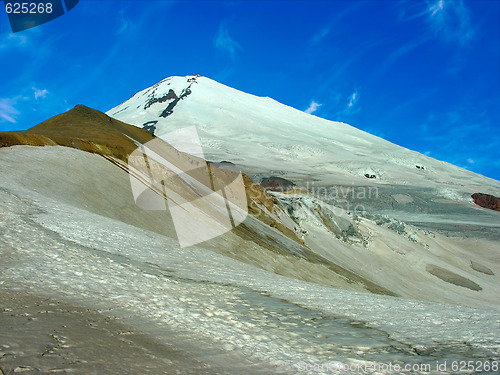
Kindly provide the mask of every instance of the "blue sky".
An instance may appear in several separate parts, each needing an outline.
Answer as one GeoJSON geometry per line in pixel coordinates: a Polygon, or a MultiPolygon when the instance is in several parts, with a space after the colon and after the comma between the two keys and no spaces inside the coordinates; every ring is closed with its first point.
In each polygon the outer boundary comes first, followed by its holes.
{"type": "Polygon", "coordinates": [[[78,104],[106,111],[167,76],[198,73],[240,90],[259,96],[268,96],[285,104],[327,119],[345,122],[400,145],[496,179],[500,177],[500,0],[459,0],[285,1],[153,1],[83,0],[66,15],[35,28],[12,35],[5,11],[0,9],[0,131],[27,129],[78,104]]]}

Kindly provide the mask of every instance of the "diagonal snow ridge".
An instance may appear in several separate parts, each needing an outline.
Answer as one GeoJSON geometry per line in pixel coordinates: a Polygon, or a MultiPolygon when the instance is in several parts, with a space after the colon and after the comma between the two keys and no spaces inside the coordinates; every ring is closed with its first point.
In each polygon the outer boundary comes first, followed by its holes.
{"type": "Polygon", "coordinates": [[[232,182],[222,184],[214,182],[216,171],[211,171],[206,163],[196,128],[192,126],[183,128],[162,136],[163,140],[155,138],[133,151],[128,158],[128,167],[130,178],[130,183],[136,204],[143,209],[156,210],[166,210],[165,203],[166,199],[180,244],[185,247],[197,244],[214,238],[228,232],[243,222],[248,213],[248,207],[244,182],[241,172],[232,173],[232,182]],[[175,159],[176,157],[170,153],[171,149],[164,141],[175,147],[175,155],[179,151],[188,153],[200,159],[188,165],[175,159]],[[196,177],[189,174],[194,172],[198,173],[196,177]],[[177,177],[177,184],[173,181],[177,177]]]}

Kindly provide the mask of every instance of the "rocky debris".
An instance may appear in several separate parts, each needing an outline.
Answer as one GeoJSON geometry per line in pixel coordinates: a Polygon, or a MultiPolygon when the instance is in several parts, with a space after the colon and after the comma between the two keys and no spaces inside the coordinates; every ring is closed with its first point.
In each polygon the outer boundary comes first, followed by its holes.
{"type": "Polygon", "coordinates": [[[405,223],[397,220],[392,221],[391,219],[391,223],[388,226],[388,228],[392,230],[398,234],[401,235],[405,236],[407,234],[406,229],[405,223]]]}
{"type": "Polygon", "coordinates": [[[145,123],[144,123],[142,128],[150,132],[153,136],[156,129],[156,123],[159,121],[155,120],[153,121],[149,121],[145,123]]]}
{"type": "Polygon", "coordinates": [[[174,91],[173,89],[170,89],[167,94],[164,95],[159,98],[155,98],[152,94],[149,99],[146,103],[144,107],[144,110],[148,108],[152,105],[156,103],[162,103],[167,101],[168,100],[174,100],[178,99],[178,97],[174,91]]]}
{"type": "Polygon", "coordinates": [[[470,196],[473,198],[475,204],[481,207],[490,209],[498,211],[500,211],[500,198],[496,197],[492,195],[480,193],[475,193],[470,196]]]}
{"type": "Polygon", "coordinates": [[[376,179],[376,175],[372,174],[365,173],[364,176],[367,178],[372,179],[376,179]]]}
{"type": "Polygon", "coordinates": [[[263,178],[260,184],[263,187],[267,190],[277,192],[284,192],[292,190],[295,186],[295,184],[291,181],[280,177],[274,176],[269,177],[263,178]]]}
{"type": "MultiPolygon", "coordinates": [[[[378,226],[384,227],[393,231],[397,234],[406,238],[411,242],[416,243],[425,248],[428,249],[429,245],[419,239],[418,231],[423,229],[417,229],[410,224],[382,215],[374,214],[376,215],[368,215],[369,219],[374,221],[378,226]]],[[[431,232],[424,230],[422,231],[427,237],[431,238],[435,238],[435,235],[431,232]]],[[[397,251],[401,254],[404,253],[397,251]]]]}
{"type": "MultiPolygon", "coordinates": [[[[294,241],[300,244],[304,244],[304,241],[298,237],[297,233],[287,227],[277,220],[280,215],[276,212],[283,209],[282,208],[278,200],[270,195],[266,190],[266,189],[259,184],[254,183],[244,172],[242,175],[246,191],[248,206],[248,213],[256,218],[270,227],[275,229],[294,241]]],[[[236,228],[235,233],[245,238],[254,240],[253,235],[249,237],[244,232],[248,231],[244,222],[236,228]]]]}
{"type": "Polygon", "coordinates": [[[231,162],[227,161],[215,162],[207,161],[208,164],[215,167],[220,169],[224,169],[235,172],[239,173],[241,170],[237,165],[231,162]]]}
{"type": "Polygon", "coordinates": [[[165,118],[173,113],[173,110],[179,101],[183,99],[192,93],[191,88],[192,84],[197,82],[194,80],[192,81],[191,81],[189,86],[182,91],[180,95],[171,102],[169,104],[163,111],[160,115],[160,117],[165,117],[165,118]]]}

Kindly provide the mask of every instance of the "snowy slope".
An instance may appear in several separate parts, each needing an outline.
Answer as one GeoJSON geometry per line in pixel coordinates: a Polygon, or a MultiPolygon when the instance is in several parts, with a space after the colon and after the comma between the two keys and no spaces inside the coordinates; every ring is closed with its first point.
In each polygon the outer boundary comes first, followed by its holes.
{"type": "MultiPolygon", "coordinates": [[[[95,309],[155,338],[158,342],[179,347],[207,365],[205,374],[295,374],[306,373],[329,374],[357,374],[356,365],[367,366],[366,374],[436,374],[451,373],[451,360],[498,361],[500,354],[498,335],[500,321],[498,311],[383,296],[340,289],[284,277],[216,253],[202,246],[181,249],[175,239],[118,220],[118,212],[109,217],[91,211],[84,203],[73,200],[83,185],[86,189],[92,180],[102,190],[100,194],[104,205],[117,199],[116,192],[124,193],[129,185],[127,174],[97,155],[62,147],[17,147],[0,149],[0,197],[4,210],[0,218],[0,285],[7,290],[53,298],[80,306],[95,309]],[[434,365],[448,360],[447,372],[438,371],[434,365]],[[318,370],[305,372],[304,368],[315,365],[325,366],[318,370]],[[404,370],[389,369],[388,364],[411,367],[404,370]],[[433,364],[429,370],[419,371],[419,365],[433,364]],[[104,188],[112,182],[114,189],[104,188]]],[[[40,370],[47,373],[55,369],[44,365],[43,358],[54,358],[58,352],[81,353],[84,349],[68,339],[68,343],[44,356],[37,355],[40,370]]],[[[23,356],[24,346],[15,346],[15,337],[2,342],[2,350],[9,353],[1,363],[11,364],[23,356]]],[[[109,355],[95,352],[92,362],[80,364],[80,373],[88,372],[109,355]]],[[[40,343],[43,338],[36,333],[38,315],[24,327],[34,333],[32,341],[40,343]]],[[[231,238],[230,233],[216,240],[218,247],[223,247],[231,238]]],[[[151,373],[161,373],[172,368],[168,363],[151,373]]],[[[122,347],[130,337],[123,331],[122,347]]],[[[32,364],[26,359],[20,363],[24,366],[32,364]]],[[[68,372],[76,363],[67,364],[68,372]]],[[[249,245],[241,244],[240,251],[249,245]]]]}
{"type": "Polygon", "coordinates": [[[403,148],[343,123],[328,121],[281,104],[267,97],[257,97],[228,87],[205,77],[189,76],[185,77],[170,77],[149,88],[137,93],[130,99],[106,113],[112,117],[140,127],[154,127],[155,136],[163,136],[174,130],[195,124],[200,135],[206,158],[216,161],[227,160],[241,165],[247,173],[278,173],[303,186],[309,186],[314,180],[316,185],[363,184],[384,184],[451,187],[460,191],[474,192],[480,189],[484,192],[500,195],[500,183],[452,165],[403,148]],[[364,174],[375,175],[376,179],[368,180],[364,174]]]}
{"type": "MultiPolygon", "coordinates": [[[[470,193],[485,192],[500,196],[500,182],[485,177],[398,146],[343,123],[329,121],[301,112],[270,99],[253,96],[228,87],[204,77],[190,76],[168,78],[145,90],[108,112],[110,116],[134,125],[147,128],[162,138],[177,129],[193,125],[197,127],[207,159],[217,161],[227,160],[242,166],[243,170],[254,177],[276,175],[292,180],[309,195],[271,193],[287,214],[276,219],[303,239],[305,246],[317,255],[394,294],[408,298],[498,308],[500,300],[497,289],[500,278],[500,256],[497,243],[500,239],[500,214],[476,207],[471,201],[470,193]]],[[[252,230],[256,233],[264,229],[256,225],[252,230]]]]}

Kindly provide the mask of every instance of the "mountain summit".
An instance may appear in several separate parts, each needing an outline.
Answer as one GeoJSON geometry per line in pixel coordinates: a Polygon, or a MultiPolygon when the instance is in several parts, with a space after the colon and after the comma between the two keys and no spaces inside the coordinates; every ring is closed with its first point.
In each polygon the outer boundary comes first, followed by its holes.
{"type": "Polygon", "coordinates": [[[237,164],[250,174],[262,173],[264,160],[266,169],[280,172],[281,176],[290,179],[300,186],[315,181],[316,186],[327,186],[339,184],[391,184],[421,186],[460,187],[474,193],[479,185],[485,193],[499,194],[498,182],[452,165],[406,149],[343,123],[329,121],[297,110],[267,97],[259,97],[239,91],[202,76],[195,75],[183,77],[170,77],[136,94],[128,100],[107,112],[109,116],[151,131],[159,137],[186,126],[197,126],[205,155],[215,160],[227,160],[237,164]]]}

